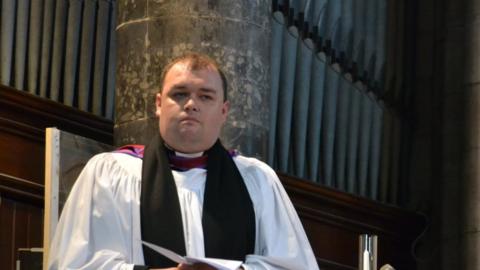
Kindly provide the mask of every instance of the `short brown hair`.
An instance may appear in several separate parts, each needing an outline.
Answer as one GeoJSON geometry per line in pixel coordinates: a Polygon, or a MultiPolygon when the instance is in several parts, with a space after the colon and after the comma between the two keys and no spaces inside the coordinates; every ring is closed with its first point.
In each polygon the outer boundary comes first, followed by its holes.
{"type": "Polygon", "coordinates": [[[164,67],[161,74],[160,87],[159,92],[162,92],[164,82],[166,75],[171,68],[176,64],[182,62],[187,63],[190,70],[195,71],[212,67],[217,71],[221,78],[224,97],[224,101],[228,100],[227,99],[227,81],[226,77],[224,73],[219,66],[217,62],[208,56],[207,55],[194,52],[189,52],[173,59],[164,67]]]}

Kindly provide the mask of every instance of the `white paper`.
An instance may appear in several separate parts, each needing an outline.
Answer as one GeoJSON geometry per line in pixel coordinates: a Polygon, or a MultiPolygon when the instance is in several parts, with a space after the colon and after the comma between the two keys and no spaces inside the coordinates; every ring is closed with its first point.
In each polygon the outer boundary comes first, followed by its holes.
{"type": "Polygon", "coordinates": [[[172,251],[159,246],[145,241],[142,241],[143,244],[155,251],[159,253],[173,261],[180,264],[181,263],[187,263],[186,259],[182,256],[179,255],[172,251]]]}
{"type": "Polygon", "coordinates": [[[177,263],[189,264],[200,263],[204,263],[216,268],[219,270],[236,270],[240,267],[242,263],[241,261],[220,259],[212,258],[203,258],[186,256],[184,257],[172,251],[151,243],[144,241],[142,241],[143,244],[160,254],[164,256],[177,263]]]}

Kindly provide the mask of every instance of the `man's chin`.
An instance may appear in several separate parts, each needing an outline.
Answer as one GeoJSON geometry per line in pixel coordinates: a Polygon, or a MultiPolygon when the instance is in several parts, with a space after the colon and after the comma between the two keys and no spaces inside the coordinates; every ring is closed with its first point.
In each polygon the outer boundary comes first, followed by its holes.
{"type": "Polygon", "coordinates": [[[180,133],[178,138],[176,138],[178,142],[180,142],[184,145],[196,145],[201,144],[201,136],[196,132],[183,132],[181,133],[180,133]]]}
{"type": "Polygon", "coordinates": [[[192,140],[197,140],[201,137],[200,136],[198,128],[184,128],[180,130],[179,135],[183,140],[191,141],[192,140]]]}

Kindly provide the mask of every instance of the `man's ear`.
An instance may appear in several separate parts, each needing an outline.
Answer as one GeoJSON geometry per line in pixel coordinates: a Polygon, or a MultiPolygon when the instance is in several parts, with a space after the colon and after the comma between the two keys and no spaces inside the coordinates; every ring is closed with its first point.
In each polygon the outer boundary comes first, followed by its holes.
{"type": "Polygon", "coordinates": [[[222,107],[222,111],[223,121],[225,122],[227,118],[230,107],[230,103],[228,100],[224,102],[222,107]]]}
{"type": "Polygon", "coordinates": [[[156,96],[155,102],[156,106],[156,111],[155,113],[157,117],[160,117],[161,101],[161,93],[157,93],[156,96]]]}

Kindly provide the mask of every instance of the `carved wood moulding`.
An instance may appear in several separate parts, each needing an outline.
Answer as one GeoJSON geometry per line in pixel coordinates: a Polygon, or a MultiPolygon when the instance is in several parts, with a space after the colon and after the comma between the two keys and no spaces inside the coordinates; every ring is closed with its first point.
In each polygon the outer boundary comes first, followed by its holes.
{"type": "Polygon", "coordinates": [[[24,179],[12,176],[4,173],[0,173],[0,197],[6,197],[11,198],[16,200],[24,202],[28,202],[35,205],[43,207],[44,193],[44,186],[40,184],[24,179]]]}
{"type": "Polygon", "coordinates": [[[50,100],[33,95],[27,92],[0,85],[0,129],[24,136],[31,137],[33,132],[35,137],[41,132],[42,138],[39,139],[43,141],[44,131],[45,128],[54,126],[66,131],[100,141],[109,144],[113,143],[113,125],[112,121],[94,115],[50,100]]]}

